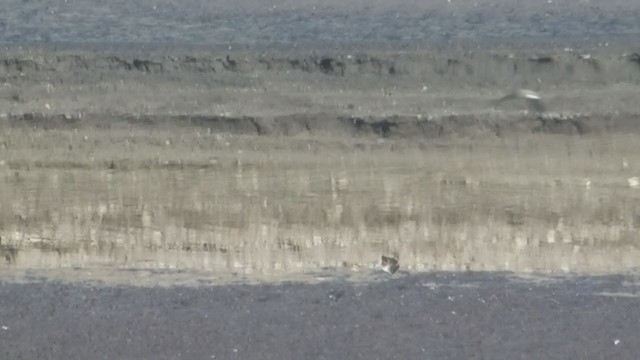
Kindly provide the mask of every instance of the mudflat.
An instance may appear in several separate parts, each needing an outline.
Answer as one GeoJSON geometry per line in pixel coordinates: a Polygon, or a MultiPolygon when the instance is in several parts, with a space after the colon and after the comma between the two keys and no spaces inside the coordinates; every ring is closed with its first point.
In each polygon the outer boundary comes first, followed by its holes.
{"type": "Polygon", "coordinates": [[[637,36],[638,5],[628,1],[462,2],[453,0],[435,3],[325,2],[323,6],[302,2],[279,1],[268,4],[187,1],[183,7],[169,1],[125,3],[78,1],[48,6],[34,2],[8,3],[0,17],[0,41],[7,45],[0,56],[0,350],[5,358],[471,358],[633,358],[637,352],[637,285],[640,190],[639,130],[640,54],[629,41],[637,36]],[[497,101],[518,89],[530,89],[542,98],[545,110],[529,107],[525,99],[497,101]],[[397,258],[401,269],[391,276],[382,272],[381,256],[397,258]]]}
{"type": "Polygon", "coordinates": [[[20,272],[27,270],[94,268],[93,274],[118,274],[110,269],[208,271],[218,282],[280,280],[297,276],[312,281],[314,272],[329,266],[366,278],[377,268],[382,254],[399,258],[404,271],[456,270],[604,274],[630,270],[638,266],[638,164],[637,155],[639,58],[637,53],[555,49],[460,51],[373,51],[366,53],[335,50],[321,54],[303,51],[273,52],[87,51],[13,48],[5,53],[1,69],[5,84],[2,91],[2,229],[0,246],[7,268],[20,272]],[[534,113],[523,99],[494,102],[520,86],[534,89],[542,96],[547,111],[534,113]]]}

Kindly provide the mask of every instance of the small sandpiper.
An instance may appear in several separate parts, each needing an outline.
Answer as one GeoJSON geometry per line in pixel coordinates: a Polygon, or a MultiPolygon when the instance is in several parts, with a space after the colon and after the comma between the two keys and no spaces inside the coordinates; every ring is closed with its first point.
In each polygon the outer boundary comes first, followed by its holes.
{"type": "Polygon", "coordinates": [[[390,257],[384,256],[383,254],[381,263],[382,267],[382,270],[390,275],[393,275],[399,268],[399,264],[397,259],[390,257]]]}

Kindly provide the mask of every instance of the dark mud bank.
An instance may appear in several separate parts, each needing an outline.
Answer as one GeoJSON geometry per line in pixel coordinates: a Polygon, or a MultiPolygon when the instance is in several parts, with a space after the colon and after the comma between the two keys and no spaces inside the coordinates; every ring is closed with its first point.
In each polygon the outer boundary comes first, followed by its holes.
{"type": "Polygon", "coordinates": [[[439,88],[467,86],[498,87],[513,86],[514,77],[519,78],[521,85],[536,85],[541,81],[547,86],[576,83],[600,86],[615,83],[640,84],[640,52],[636,48],[606,52],[601,49],[583,50],[568,49],[545,49],[515,50],[495,49],[468,51],[456,50],[396,52],[392,51],[323,51],[203,52],[184,53],[170,52],[105,52],[29,50],[10,50],[0,56],[0,80],[8,82],[23,82],[29,80],[44,80],[57,84],[78,81],[84,82],[101,81],[107,78],[137,75],[147,75],[148,79],[176,79],[176,77],[203,76],[221,82],[225,82],[223,75],[282,74],[313,74],[344,78],[358,78],[362,76],[382,77],[388,79],[399,77],[404,79],[437,83],[439,88]]]}
{"type": "Polygon", "coordinates": [[[57,129],[93,128],[106,130],[114,128],[131,127],[192,127],[205,130],[209,133],[222,133],[238,135],[275,136],[294,136],[298,135],[352,137],[421,138],[431,139],[452,136],[464,136],[487,135],[505,136],[517,134],[546,133],[550,134],[581,135],[614,132],[640,132],[640,114],[578,115],[545,114],[537,115],[514,115],[510,116],[493,114],[451,115],[439,117],[417,116],[362,117],[321,113],[317,114],[297,114],[269,117],[259,117],[243,116],[238,117],[191,115],[170,116],[166,115],[146,115],[90,114],[80,115],[29,113],[8,115],[1,123],[13,127],[28,127],[51,130],[57,129]]]}
{"type": "Polygon", "coordinates": [[[114,55],[61,54],[54,56],[48,56],[6,57],[0,60],[0,72],[9,75],[29,71],[47,71],[51,72],[75,70],[108,71],[132,71],[156,74],[170,72],[188,72],[205,73],[236,72],[240,73],[261,70],[265,71],[274,70],[278,71],[297,70],[310,73],[318,72],[345,76],[350,71],[357,73],[392,74],[396,72],[394,61],[362,54],[351,57],[310,55],[304,56],[282,57],[265,55],[251,56],[234,54],[208,55],[175,55],[143,57],[114,55]]]}
{"type": "Polygon", "coordinates": [[[50,129],[91,126],[105,129],[121,126],[189,126],[203,128],[210,132],[255,135],[293,136],[301,134],[355,137],[366,136],[393,138],[436,138],[454,135],[469,136],[481,134],[545,133],[579,135],[602,132],[635,132],[639,127],[640,108],[635,100],[640,82],[640,53],[632,48],[627,51],[580,51],[571,49],[539,50],[488,49],[474,52],[457,50],[437,51],[328,51],[198,52],[152,51],[106,52],[30,50],[13,49],[0,56],[0,79],[5,85],[0,91],[0,125],[27,126],[50,129]],[[508,111],[509,107],[489,107],[489,103],[514,88],[527,88],[540,92],[551,110],[562,110],[538,115],[519,111],[508,111]]]}

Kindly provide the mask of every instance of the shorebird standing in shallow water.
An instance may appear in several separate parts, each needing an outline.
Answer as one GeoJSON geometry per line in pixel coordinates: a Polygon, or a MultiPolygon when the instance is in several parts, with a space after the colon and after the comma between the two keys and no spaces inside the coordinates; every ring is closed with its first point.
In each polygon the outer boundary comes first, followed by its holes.
{"type": "Polygon", "coordinates": [[[381,263],[382,267],[382,270],[390,275],[393,275],[399,268],[398,260],[394,258],[382,255],[382,259],[381,263]]]}
{"type": "Polygon", "coordinates": [[[541,113],[546,111],[546,108],[539,94],[531,90],[519,89],[501,98],[494,101],[494,105],[499,105],[505,101],[516,99],[523,99],[527,101],[529,107],[532,112],[541,113]]]}

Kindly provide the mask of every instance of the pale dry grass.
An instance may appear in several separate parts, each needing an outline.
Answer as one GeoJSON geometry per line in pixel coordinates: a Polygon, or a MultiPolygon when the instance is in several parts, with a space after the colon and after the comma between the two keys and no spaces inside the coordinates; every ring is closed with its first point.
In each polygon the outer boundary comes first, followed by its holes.
{"type": "Polygon", "coordinates": [[[617,272],[635,269],[640,262],[638,247],[640,190],[630,187],[627,179],[640,175],[639,145],[634,137],[620,134],[579,137],[544,135],[525,135],[505,139],[490,137],[421,141],[302,137],[251,137],[209,133],[203,128],[166,126],[155,127],[131,126],[127,128],[63,130],[3,128],[4,142],[0,155],[0,208],[1,248],[7,265],[15,268],[86,267],[107,265],[130,268],[215,270],[218,274],[237,273],[255,277],[299,273],[328,266],[363,271],[376,266],[381,254],[398,254],[403,270],[507,270],[519,272],[617,272]]]}

